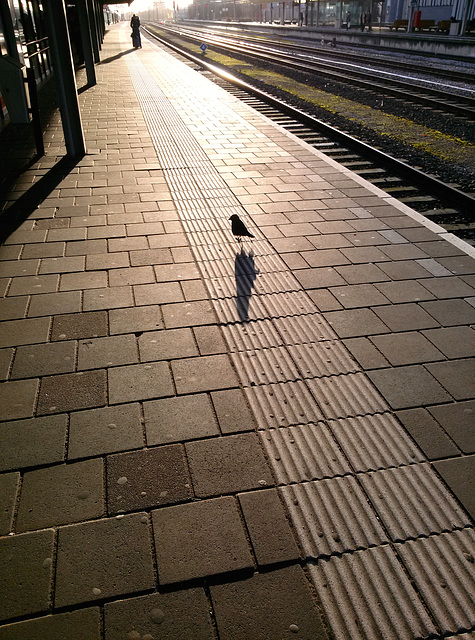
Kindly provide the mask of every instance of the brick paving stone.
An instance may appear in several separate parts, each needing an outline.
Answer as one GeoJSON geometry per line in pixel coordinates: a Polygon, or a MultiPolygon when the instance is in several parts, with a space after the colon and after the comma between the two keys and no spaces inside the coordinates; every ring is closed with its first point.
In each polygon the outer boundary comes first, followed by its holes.
{"type": "Polygon", "coordinates": [[[413,365],[388,369],[384,369],[368,372],[369,377],[394,410],[422,406],[444,402],[451,400],[450,396],[434,377],[423,367],[419,365],[413,365]]]}
{"type": "Polygon", "coordinates": [[[177,281],[199,279],[201,274],[197,266],[193,262],[187,263],[162,264],[155,267],[155,271],[157,282],[177,281]]]}
{"type": "Polygon", "coordinates": [[[469,357],[469,359],[449,361],[425,365],[431,374],[439,381],[456,400],[467,400],[475,397],[475,359],[469,357]]]}
{"type": "Polygon", "coordinates": [[[66,465],[55,466],[24,473],[20,501],[15,528],[20,532],[76,522],[97,518],[104,514],[105,508],[103,461],[100,458],[66,465]]]}
{"type": "Polygon", "coordinates": [[[255,432],[235,435],[229,435],[218,438],[187,443],[186,450],[196,495],[200,497],[207,497],[273,485],[273,479],[255,432]]]}
{"type": "Polygon", "coordinates": [[[475,456],[471,455],[463,457],[437,461],[433,463],[434,467],[473,519],[475,515],[475,456]]]}
{"type": "MultiPolygon", "coordinates": [[[[390,259],[382,250],[386,251],[386,247],[374,247],[369,246],[365,247],[346,247],[341,249],[341,253],[351,262],[355,264],[366,263],[373,263],[387,261],[390,259]]],[[[426,256],[421,252],[421,258],[426,256]]]]}
{"type": "Polygon", "coordinates": [[[430,328],[438,326],[440,324],[420,306],[413,303],[405,303],[389,306],[376,307],[374,311],[389,328],[393,332],[409,331],[430,328]]]}
{"type": "Polygon", "coordinates": [[[455,275],[471,274],[475,273],[475,260],[471,257],[467,255],[462,255],[455,257],[445,257],[438,259],[439,263],[445,267],[455,275]]]}
{"type": "Polygon", "coordinates": [[[0,347],[5,347],[16,346],[46,342],[48,338],[50,323],[50,317],[43,318],[32,318],[7,321],[0,323],[0,347]]]}
{"type": "Polygon", "coordinates": [[[82,307],[81,291],[72,291],[70,292],[58,292],[46,294],[41,294],[32,296],[28,312],[28,317],[33,317],[54,315],[80,312],[82,307]]]}
{"type": "Polygon", "coordinates": [[[227,389],[229,390],[216,391],[212,392],[211,396],[221,432],[225,434],[249,431],[253,431],[256,425],[255,420],[250,410],[244,395],[240,389],[227,389]]]}
{"type": "Polygon", "coordinates": [[[55,607],[61,607],[116,596],[121,596],[154,588],[155,584],[148,526],[148,519],[145,514],[138,513],[118,518],[110,518],[66,526],[59,529],[55,593],[55,607]]]}
{"type": "Polygon", "coordinates": [[[14,510],[16,503],[16,498],[19,486],[20,478],[19,472],[0,474],[0,536],[8,535],[11,530],[14,510]]]}
{"type": "Polygon", "coordinates": [[[218,326],[207,325],[209,326],[197,326],[193,328],[193,333],[198,346],[199,351],[201,355],[210,355],[214,354],[225,353],[227,349],[223,336],[218,326]]]}
{"type": "Polygon", "coordinates": [[[330,289],[331,294],[339,301],[344,308],[351,308],[384,305],[388,303],[388,299],[377,290],[373,285],[367,284],[362,284],[360,285],[352,285],[339,287],[335,287],[330,289]]]}
{"type": "Polygon", "coordinates": [[[72,241],[68,242],[67,241],[65,255],[68,256],[86,256],[94,254],[103,254],[107,253],[107,241],[104,239],[99,239],[95,240],[72,241]]]}
{"type": "Polygon", "coordinates": [[[439,299],[465,297],[475,295],[475,289],[469,285],[460,278],[456,277],[438,277],[424,280],[422,284],[439,299]]]}
{"type": "Polygon", "coordinates": [[[19,259],[22,251],[22,245],[2,245],[0,248],[0,261],[9,260],[15,260],[19,259]]]}
{"type": "Polygon", "coordinates": [[[234,387],[238,387],[238,380],[228,355],[223,354],[183,359],[172,361],[171,366],[178,394],[198,393],[204,391],[209,391],[234,387]]]}
{"type": "Polygon", "coordinates": [[[113,309],[109,311],[110,334],[130,333],[130,332],[139,334],[144,331],[152,331],[158,329],[162,329],[164,326],[159,305],[151,305],[149,306],[113,309]]]}
{"type": "Polygon", "coordinates": [[[87,230],[87,236],[88,240],[104,238],[118,238],[126,236],[125,225],[106,225],[108,226],[94,227],[89,227],[87,230]]]}
{"type": "Polygon", "coordinates": [[[100,637],[101,631],[100,610],[96,606],[71,612],[62,613],[24,621],[0,627],[0,640],[34,640],[38,639],[59,640],[94,640],[100,637]]]}
{"type": "Polygon", "coordinates": [[[0,321],[8,320],[21,319],[25,317],[29,298],[28,296],[18,296],[20,297],[6,298],[2,298],[0,304],[0,321]]]}
{"type": "Polygon", "coordinates": [[[197,279],[195,280],[187,280],[181,282],[181,287],[183,291],[185,300],[188,301],[208,300],[208,293],[205,286],[203,281],[197,279]]]}
{"type": "Polygon", "coordinates": [[[178,328],[182,327],[203,325],[216,324],[216,317],[211,303],[207,300],[194,301],[172,304],[167,304],[162,307],[162,311],[166,328],[178,328]]]}
{"type": "Polygon", "coordinates": [[[37,394],[38,382],[37,378],[30,380],[22,380],[11,382],[4,382],[0,387],[0,421],[4,421],[22,418],[32,417],[37,394]]]}
{"type": "Polygon", "coordinates": [[[159,634],[160,640],[176,640],[181,637],[190,640],[211,640],[215,638],[209,611],[208,601],[204,590],[199,588],[181,590],[176,592],[160,594],[156,593],[149,595],[108,603],[104,606],[105,622],[105,640],[122,640],[126,637],[132,639],[135,632],[136,638],[153,639],[159,634]]]}
{"type": "Polygon", "coordinates": [[[210,586],[210,592],[220,637],[226,640],[241,640],[245,638],[289,638],[295,636],[302,640],[323,640],[330,637],[326,630],[320,614],[320,605],[315,601],[302,568],[298,566],[291,566],[266,573],[256,574],[251,578],[235,582],[210,586]]]}
{"type": "Polygon", "coordinates": [[[344,307],[335,299],[329,291],[324,289],[319,290],[311,290],[307,292],[308,295],[312,300],[320,311],[329,311],[340,310],[344,307]]]}
{"type": "Polygon", "coordinates": [[[59,275],[42,275],[40,276],[35,276],[17,277],[13,278],[12,282],[9,289],[8,295],[12,296],[54,292],[58,289],[59,275]]]}
{"type": "MultiPolygon", "coordinates": [[[[390,241],[382,235],[376,231],[365,231],[361,232],[356,232],[344,233],[343,236],[349,243],[357,247],[362,246],[377,246],[390,244],[390,241]]],[[[350,228],[347,230],[350,231],[350,228]]]]}
{"type": "Polygon", "coordinates": [[[37,415],[43,415],[89,408],[106,405],[107,389],[107,379],[105,370],[97,370],[46,377],[42,379],[40,388],[37,411],[37,415]]]}
{"type": "Polygon", "coordinates": [[[39,274],[51,274],[84,271],[85,263],[85,256],[73,256],[71,257],[60,257],[46,258],[42,259],[39,271],[39,274]]]}
{"type": "Polygon", "coordinates": [[[168,282],[164,283],[158,283],[152,284],[136,285],[133,287],[135,299],[137,305],[164,304],[183,301],[184,297],[182,291],[178,282],[168,282]]]}
{"type": "Polygon", "coordinates": [[[40,243],[45,242],[47,231],[42,229],[32,230],[26,230],[18,229],[9,235],[7,239],[4,242],[5,245],[16,244],[29,244],[40,243]]]}
{"type": "Polygon", "coordinates": [[[166,234],[158,235],[154,235],[149,237],[149,244],[151,249],[162,248],[168,248],[188,246],[187,236],[183,233],[168,233],[166,234]]]}
{"type": "Polygon", "coordinates": [[[426,242],[432,242],[438,239],[438,236],[432,231],[425,227],[421,226],[420,227],[408,228],[399,229],[400,234],[404,237],[410,242],[414,243],[419,242],[423,243],[426,242]]]}
{"type": "Polygon", "coordinates": [[[78,347],[78,370],[99,368],[129,364],[133,364],[138,362],[138,353],[135,335],[125,335],[123,336],[111,336],[92,339],[88,339],[80,341],[78,347]]]}
{"type": "Polygon", "coordinates": [[[396,282],[378,283],[375,285],[379,291],[387,297],[391,302],[395,303],[416,302],[422,300],[430,300],[434,299],[433,293],[431,293],[418,282],[414,281],[394,281],[396,282]]]}
{"type": "Polygon", "coordinates": [[[259,566],[300,559],[300,552],[293,536],[281,502],[276,489],[267,489],[265,490],[239,494],[238,496],[250,536],[255,555],[259,566]]]}
{"type": "Polygon", "coordinates": [[[70,459],[101,455],[107,453],[140,448],[143,446],[143,439],[140,406],[137,403],[112,407],[107,407],[71,413],[70,420],[68,458],[70,459]]]}
{"type": "Polygon", "coordinates": [[[475,401],[468,401],[430,407],[429,411],[462,451],[465,454],[475,453],[475,401]]]}
{"type": "Polygon", "coordinates": [[[129,267],[122,269],[114,269],[109,272],[109,283],[111,287],[115,287],[119,286],[152,283],[156,283],[155,276],[152,266],[142,266],[140,267],[129,267]]]}
{"type": "MultiPolygon", "coordinates": [[[[312,236],[310,240],[313,246],[309,247],[310,249],[314,247],[318,249],[340,248],[347,247],[352,247],[353,245],[347,238],[337,232],[332,234],[328,234],[317,236],[312,236]]],[[[303,248],[305,249],[297,249],[295,251],[304,250],[308,247],[303,248]]]]}
{"type": "Polygon", "coordinates": [[[61,275],[60,290],[61,291],[95,289],[107,287],[107,271],[89,271],[91,272],[75,273],[68,273],[61,275]]]}
{"type": "Polygon", "coordinates": [[[67,416],[52,416],[45,418],[39,418],[0,423],[0,471],[60,462],[64,459],[64,455],[67,431],[67,416]]]}
{"type": "Polygon", "coordinates": [[[346,284],[345,280],[340,276],[334,268],[330,267],[320,267],[322,268],[303,269],[295,270],[294,275],[297,279],[304,289],[323,288],[342,285],[346,284]]]}
{"type": "MultiPolygon", "coordinates": [[[[288,238],[272,238],[271,243],[277,253],[281,254],[282,253],[294,252],[309,251],[313,250],[315,248],[311,241],[305,237],[292,237],[288,238]]],[[[312,236],[312,241],[314,239],[312,236]]]]}
{"type": "Polygon", "coordinates": [[[46,611],[48,606],[51,586],[54,549],[53,545],[54,531],[50,529],[42,531],[0,538],[0,563],[2,567],[2,579],[0,583],[0,620],[6,620],[19,616],[24,616],[46,611]]]}
{"type": "Polygon", "coordinates": [[[109,384],[109,402],[113,404],[164,397],[174,395],[174,389],[171,375],[169,369],[168,363],[164,362],[134,365],[113,368],[108,370],[109,384]]]}
{"type": "Polygon", "coordinates": [[[205,394],[196,394],[194,395],[168,398],[144,403],[145,426],[147,442],[149,446],[153,445],[190,440],[218,435],[219,431],[211,403],[209,397],[205,394]]]}
{"type": "Polygon", "coordinates": [[[13,348],[7,348],[5,349],[0,349],[0,380],[3,381],[7,379],[10,369],[12,359],[14,352],[13,348]]]}
{"type": "Polygon", "coordinates": [[[465,300],[455,299],[439,300],[421,303],[421,306],[443,326],[449,326],[469,324],[475,323],[475,308],[469,304],[465,300]]]}
{"type": "Polygon", "coordinates": [[[75,341],[64,341],[62,342],[41,344],[37,345],[21,346],[16,350],[11,376],[12,379],[25,378],[72,372],[75,368],[75,363],[76,345],[75,341]]]}
{"type": "Polygon", "coordinates": [[[113,269],[129,267],[129,254],[126,252],[117,252],[113,253],[86,255],[86,270],[98,270],[113,269]]]}
{"type": "Polygon", "coordinates": [[[152,512],[153,525],[158,567],[159,583],[164,585],[241,570],[253,568],[253,562],[235,499],[231,497],[222,497],[216,499],[163,508],[152,512]]]}
{"type": "Polygon", "coordinates": [[[52,341],[90,338],[108,335],[107,334],[108,317],[106,311],[99,311],[95,312],[67,314],[54,317],[51,338],[52,341]]]}
{"type": "Polygon", "coordinates": [[[145,250],[130,251],[130,261],[132,266],[144,266],[149,265],[153,266],[159,264],[161,265],[171,263],[174,261],[171,253],[169,249],[143,249],[145,250]]]}
{"type": "Polygon", "coordinates": [[[341,265],[349,264],[349,260],[345,256],[342,251],[335,249],[320,249],[322,250],[304,251],[299,254],[311,267],[323,267],[341,265]]]}
{"type": "Polygon", "coordinates": [[[421,266],[418,262],[409,260],[399,260],[381,264],[380,267],[392,280],[412,280],[418,278],[426,278],[431,277],[432,274],[421,266]]]}
{"type": "Polygon", "coordinates": [[[22,276],[35,276],[37,272],[39,264],[39,259],[23,259],[21,260],[14,260],[10,261],[4,260],[0,262],[0,278],[6,278],[22,276]]]}
{"type": "Polygon", "coordinates": [[[138,338],[139,345],[140,359],[142,362],[162,360],[167,360],[192,356],[199,354],[194,338],[193,334],[190,328],[184,328],[180,329],[170,329],[166,331],[159,331],[147,332],[138,338]]]}
{"type": "Polygon", "coordinates": [[[370,263],[366,264],[361,264],[336,267],[336,271],[343,277],[346,283],[351,284],[367,284],[380,282],[388,280],[389,278],[377,265],[370,263]]]}
{"type": "Polygon", "coordinates": [[[84,291],[84,296],[83,307],[85,311],[103,310],[131,306],[134,304],[132,288],[131,286],[118,286],[111,288],[100,288],[92,290],[88,290],[84,291]]]}
{"type": "Polygon", "coordinates": [[[75,227],[77,228],[53,229],[48,230],[47,242],[51,242],[66,241],[66,242],[75,241],[86,241],[86,227],[75,227]]]}
{"type": "Polygon", "coordinates": [[[325,318],[340,338],[344,338],[364,336],[371,334],[389,333],[389,329],[376,315],[371,309],[355,309],[351,310],[336,311],[324,313],[325,318]]]}
{"type": "Polygon", "coordinates": [[[187,471],[187,467],[183,445],[177,444],[171,444],[146,450],[114,454],[107,457],[107,509],[109,514],[114,514],[179,503],[190,500],[193,496],[187,471]]]}
{"type": "Polygon", "coordinates": [[[409,260],[422,259],[427,257],[427,253],[417,246],[412,244],[406,243],[407,244],[388,245],[380,247],[381,252],[387,256],[390,260],[409,260]]]}
{"type": "Polygon", "coordinates": [[[454,444],[440,426],[425,409],[418,408],[395,412],[397,416],[429,460],[434,460],[436,459],[459,455],[459,451],[454,444]]]}
{"type": "Polygon", "coordinates": [[[434,347],[432,343],[421,334],[417,332],[409,332],[384,335],[372,336],[371,340],[393,366],[397,366],[406,364],[421,363],[440,360],[444,360],[443,354],[434,347]]]}
{"type": "Polygon", "coordinates": [[[362,337],[343,340],[343,343],[364,370],[370,369],[385,368],[389,366],[389,362],[385,358],[369,339],[362,337]]]}

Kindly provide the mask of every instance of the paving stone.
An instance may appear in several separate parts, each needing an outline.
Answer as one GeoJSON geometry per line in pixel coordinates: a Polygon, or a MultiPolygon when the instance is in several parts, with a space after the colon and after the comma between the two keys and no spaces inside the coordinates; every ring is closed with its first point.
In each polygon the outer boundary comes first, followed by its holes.
{"type": "Polygon", "coordinates": [[[450,439],[428,412],[427,410],[420,408],[416,408],[397,412],[396,415],[422,450],[428,459],[432,460],[459,455],[459,451],[450,439]]]}
{"type": "Polygon", "coordinates": [[[438,239],[436,234],[425,227],[419,227],[400,229],[400,234],[404,237],[410,242],[422,242],[420,243],[428,242],[432,242],[438,239]]]}
{"type": "Polygon", "coordinates": [[[79,313],[62,315],[53,317],[53,325],[51,337],[52,341],[62,340],[83,339],[103,336],[107,335],[107,328],[108,320],[106,311],[97,311],[99,312],[79,313]]]}
{"type": "Polygon", "coordinates": [[[38,382],[37,378],[29,380],[22,380],[11,382],[4,382],[0,387],[0,421],[4,421],[22,418],[32,417],[37,394],[38,382]]]}
{"type": "Polygon", "coordinates": [[[417,262],[412,260],[399,260],[381,264],[380,267],[392,280],[413,280],[417,278],[427,278],[433,275],[417,262]]]}
{"type": "Polygon", "coordinates": [[[170,329],[166,331],[160,331],[148,332],[139,337],[139,346],[140,358],[142,362],[162,360],[167,360],[197,355],[199,354],[191,329],[187,328],[181,329],[170,329]]]}
{"type": "Polygon", "coordinates": [[[416,302],[422,300],[431,300],[435,297],[431,293],[418,282],[412,281],[399,281],[383,283],[379,283],[375,285],[379,291],[387,297],[392,303],[416,302]]]}
{"type": "Polygon", "coordinates": [[[220,429],[225,434],[248,431],[253,431],[256,425],[255,420],[244,396],[241,389],[227,389],[229,390],[216,391],[212,392],[211,396],[215,411],[217,416],[220,429]]]}
{"type": "MultiPolygon", "coordinates": [[[[356,247],[342,248],[341,253],[350,261],[355,264],[364,263],[373,263],[387,261],[390,259],[385,253],[386,247],[374,247],[368,246],[366,247],[356,247]]],[[[421,258],[426,256],[421,252],[421,258]]]]}
{"type": "Polygon", "coordinates": [[[0,538],[0,563],[2,567],[2,579],[0,583],[0,620],[6,620],[19,616],[24,616],[46,611],[48,607],[52,576],[53,558],[54,552],[53,545],[54,531],[50,529],[37,532],[0,538]]]}
{"type": "Polygon", "coordinates": [[[273,485],[273,479],[255,433],[247,433],[187,443],[186,450],[192,476],[194,489],[197,496],[204,497],[249,490],[255,488],[273,485]]]}
{"type": "Polygon", "coordinates": [[[111,455],[107,457],[107,508],[109,514],[114,514],[189,501],[193,496],[188,475],[183,445],[173,444],[155,448],[111,455]]]}
{"type": "Polygon", "coordinates": [[[180,286],[178,282],[168,282],[164,283],[160,283],[140,285],[136,285],[133,287],[135,299],[137,305],[164,304],[183,301],[184,297],[180,286]]]}
{"type": "Polygon", "coordinates": [[[172,304],[165,304],[162,308],[162,312],[166,328],[177,328],[190,326],[211,325],[216,324],[216,316],[212,305],[209,300],[203,301],[195,301],[172,304]]]}
{"type": "Polygon", "coordinates": [[[343,340],[343,343],[364,370],[371,369],[384,368],[388,367],[389,363],[379,350],[374,345],[369,339],[361,337],[343,340]]]}
{"type": "Polygon", "coordinates": [[[20,296],[16,297],[10,298],[1,297],[0,312],[0,321],[9,320],[20,319],[25,317],[29,299],[29,296],[20,296]]]}
{"type": "Polygon", "coordinates": [[[45,258],[41,260],[41,264],[39,272],[41,274],[51,274],[84,271],[85,264],[85,260],[84,256],[75,256],[71,257],[61,257],[45,258]]]}
{"type": "Polygon", "coordinates": [[[19,507],[16,524],[16,529],[20,532],[97,518],[104,514],[105,507],[103,463],[102,459],[96,459],[65,465],[60,465],[32,471],[24,474],[19,507]]]}
{"type": "Polygon", "coordinates": [[[163,508],[152,512],[153,525],[158,567],[159,583],[164,585],[246,569],[252,570],[253,563],[235,499],[231,497],[222,497],[216,499],[163,508]]]}
{"type": "Polygon", "coordinates": [[[317,290],[311,290],[307,292],[308,295],[315,304],[319,310],[323,312],[328,311],[339,310],[343,308],[342,306],[334,297],[328,290],[322,289],[317,290]]]}
{"type": "Polygon", "coordinates": [[[475,397],[475,359],[469,358],[470,359],[449,361],[431,364],[426,365],[431,374],[443,385],[456,400],[463,400],[470,399],[475,397]]]}
{"type": "Polygon", "coordinates": [[[12,379],[35,377],[40,377],[46,375],[65,373],[74,371],[75,367],[76,341],[64,341],[60,342],[17,347],[11,374],[12,379]]]}
{"type": "Polygon", "coordinates": [[[367,284],[363,284],[359,285],[354,285],[330,288],[331,294],[339,301],[344,308],[368,307],[370,306],[385,305],[388,303],[388,299],[377,290],[373,285],[367,284]]]}
{"type": "Polygon", "coordinates": [[[475,308],[463,300],[457,299],[450,299],[446,300],[441,300],[426,302],[422,302],[421,306],[439,322],[443,326],[450,326],[468,324],[466,325],[475,323],[475,308]]]}
{"type": "Polygon", "coordinates": [[[460,402],[437,406],[430,407],[429,411],[465,454],[475,453],[475,401],[473,401],[460,402]]]}
{"type": "Polygon", "coordinates": [[[178,394],[198,393],[204,391],[209,391],[234,387],[238,387],[238,380],[228,355],[223,354],[183,359],[172,361],[171,366],[178,394]]]}
{"type": "Polygon", "coordinates": [[[445,267],[455,275],[471,274],[475,273],[475,263],[474,259],[470,256],[466,255],[462,255],[455,257],[445,257],[438,259],[439,263],[445,267]]]}
{"type": "Polygon", "coordinates": [[[29,244],[24,247],[22,253],[22,259],[49,257],[59,257],[64,255],[65,246],[66,246],[64,242],[59,242],[51,243],[47,243],[29,244]]]}
{"type": "Polygon", "coordinates": [[[424,280],[422,284],[439,299],[463,297],[467,297],[475,294],[475,290],[460,278],[454,277],[438,277],[424,280]]]}
{"type": "Polygon", "coordinates": [[[78,349],[78,370],[90,369],[138,363],[138,353],[135,335],[125,335],[123,336],[112,336],[83,340],[79,342],[78,349]]]}
{"type": "Polygon", "coordinates": [[[66,273],[61,275],[60,290],[61,291],[95,289],[107,287],[107,271],[89,271],[91,272],[75,273],[66,273]]]}
{"type": "Polygon", "coordinates": [[[350,262],[343,253],[343,252],[337,249],[319,249],[321,250],[304,251],[299,254],[311,267],[325,267],[347,264],[350,262]]]}
{"type": "Polygon", "coordinates": [[[145,426],[147,442],[149,446],[153,445],[190,440],[207,437],[220,434],[209,397],[205,394],[196,394],[194,395],[169,398],[144,403],[145,426]]]}
{"type": "Polygon", "coordinates": [[[199,351],[201,355],[210,355],[214,354],[225,353],[227,350],[220,328],[217,326],[207,325],[209,326],[197,326],[193,328],[193,333],[198,346],[199,351]]]}
{"type": "Polygon", "coordinates": [[[275,489],[265,489],[267,490],[239,494],[238,496],[247,526],[258,565],[266,565],[300,559],[300,552],[294,539],[280,499],[275,489]]]}
{"type": "Polygon", "coordinates": [[[113,309],[109,311],[110,334],[131,333],[139,334],[144,331],[152,331],[158,329],[162,329],[164,326],[159,305],[151,305],[149,306],[113,309]]]}
{"type": "Polygon", "coordinates": [[[473,519],[475,515],[475,455],[438,461],[433,463],[434,467],[473,519]]]}
{"type": "Polygon", "coordinates": [[[34,276],[37,274],[39,263],[39,259],[24,259],[20,260],[2,260],[0,263],[0,278],[7,278],[21,276],[34,276]]]}
{"type": "Polygon", "coordinates": [[[149,265],[153,266],[159,264],[161,265],[171,263],[174,261],[171,253],[169,249],[143,249],[145,250],[130,251],[130,261],[132,266],[142,266],[149,265]]]}
{"type": "Polygon", "coordinates": [[[413,260],[426,258],[428,254],[419,247],[412,244],[406,243],[404,244],[388,245],[380,247],[381,252],[387,256],[390,260],[413,260]]]}
{"type": "Polygon", "coordinates": [[[77,313],[81,311],[82,307],[82,299],[80,291],[72,291],[70,292],[58,292],[47,294],[41,294],[32,296],[28,312],[28,317],[47,316],[52,316],[62,314],[77,313]]]}
{"type": "Polygon", "coordinates": [[[47,231],[40,229],[32,230],[28,230],[18,229],[9,235],[7,239],[3,243],[7,245],[14,244],[21,244],[40,243],[45,242],[46,236],[47,231]]]}
{"type": "Polygon", "coordinates": [[[107,240],[103,239],[98,239],[96,240],[86,240],[70,241],[66,243],[66,247],[65,256],[86,256],[94,254],[103,254],[107,253],[107,240]]]}
{"type": "Polygon", "coordinates": [[[34,640],[42,638],[50,640],[84,640],[91,640],[100,637],[100,610],[96,606],[85,609],[79,610],[68,613],[55,614],[0,627],[0,640],[34,640]]]}
{"type": "Polygon", "coordinates": [[[100,455],[119,451],[142,448],[143,444],[143,439],[140,408],[138,404],[130,404],[113,407],[107,407],[72,413],[70,420],[68,458],[72,459],[100,455]]]}
{"type": "Polygon", "coordinates": [[[414,365],[388,369],[384,369],[368,372],[369,377],[394,410],[422,406],[450,401],[450,397],[443,387],[430,374],[422,365],[414,365]]]}
{"type": "Polygon", "coordinates": [[[176,592],[160,594],[156,593],[149,595],[108,603],[104,606],[105,622],[105,640],[121,640],[125,637],[132,638],[135,632],[137,638],[154,638],[158,632],[161,640],[175,640],[180,637],[189,640],[213,640],[214,636],[207,597],[203,589],[199,588],[181,590],[176,592]]]}
{"type": "Polygon", "coordinates": [[[345,281],[333,267],[322,267],[321,268],[303,269],[295,270],[294,275],[297,279],[304,289],[325,288],[329,287],[343,285],[347,283],[345,281]]]}
{"type": "Polygon", "coordinates": [[[46,377],[42,379],[40,389],[37,411],[37,415],[43,415],[83,409],[105,405],[107,394],[107,379],[105,370],[97,370],[46,377]]]}
{"type": "Polygon", "coordinates": [[[393,332],[411,331],[439,326],[438,322],[417,304],[411,303],[400,304],[384,307],[377,307],[373,310],[389,328],[393,332]]]}
{"type": "Polygon", "coordinates": [[[327,321],[340,338],[344,338],[364,336],[371,334],[389,333],[389,329],[376,315],[371,309],[356,309],[354,310],[348,310],[329,312],[323,314],[327,321]]]}
{"type": "Polygon", "coordinates": [[[371,340],[393,366],[397,366],[406,364],[421,363],[440,360],[444,360],[443,354],[434,347],[432,343],[421,334],[417,332],[408,332],[393,334],[376,336],[372,336],[371,340]]]}
{"type": "Polygon", "coordinates": [[[168,363],[164,362],[157,363],[134,365],[113,368],[108,370],[109,386],[109,402],[113,404],[164,397],[174,395],[174,389],[171,375],[169,369],[168,363]]]}
{"type": "Polygon", "coordinates": [[[422,332],[433,344],[449,358],[454,358],[471,356],[475,356],[475,332],[471,327],[459,326],[427,330],[422,332]]]}
{"type": "Polygon", "coordinates": [[[193,261],[189,263],[162,264],[155,267],[155,271],[157,282],[178,281],[184,280],[199,279],[201,278],[201,273],[193,261]]]}
{"type": "Polygon", "coordinates": [[[0,474],[0,536],[8,535],[11,530],[14,510],[16,503],[16,498],[19,486],[20,478],[19,472],[0,474]]]}
{"type": "Polygon", "coordinates": [[[45,318],[36,318],[5,321],[0,323],[0,347],[5,347],[16,346],[46,342],[48,338],[50,323],[50,317],[45,318]]]}
{"type": "Polygon", "coordinates": [[[326,234],[318,236],[311,236],[310,240],[312,245],[309,247],[306,246],[302,249],[296,249],[296,251],[302,251],[307,249],[307,248],[311,249],[314,247],[318,249],[339,248],[347,247],[351,247],[354,245],[349,240],[342,235],[338,233],[331,234],[326,234]]]}
{"type": "Polygon", "coordinates": [[[183,291],[185,300],[189,301],[208,300],[208,293],[203,281],[195,279],[197,280],[187,280],[181,282],[181,287],[183,291]]]}
{"type": "Polygon", "coordinates": [[[390,279],[377,265],[369,263],[371,264],[361,264],[336,267],[336,271],[341,275],[348,284],[360,284],[382,282],[390,279]]]}
{"type": "Polygon", "coordinates": [[[128,286],[120,286],[122,287],[101,288],[84,291],[84,296],[83,305],[84,311],[88,311],[101,310],[125,307],[134,305],[132,287],[128,286]]]}
{"type": "Polygon", "coordinates": [[[129,266],[129,254],[126,252],[117,252],[113,253],[101,254],[86,255],[86,270],[96,270],[115,269],[127,267],[129,266]]]}
{"type": "Polygon", "coordinates": [[[55,607],[61,607],[99,599],[130,594],[154,588],[155,584],[148,526],[148,519],[145,514],[138,513],[117,518],[109,518],[59,528],[55,596],[55,607]]]}
{"type": "Polygon", "coordinates": [[[150,283],[156,283],[155,276],[152,266],[142,266],[140,267],[129,267],[121,269],[112,269],[109,273],[109,285],[112,287],[150,283]]]}
{"type": "Polygon", "coordinates": [[[320,612],[320,605],[314,600],[302,568],[298,566],[291,566],[266,573],[256,574],[251,578],[210,587],[212,601],[220,637],[229,640],[241,640],[245,638],[291,638],[294,634],[301,640],[325,640],[328,636],[320,612]]]}
{"type": "Polygon", "coordinates": [[[14,348],[7,348],[5,349],[0,349],[0,381],[3,381],[7,379],[10,369],[10,367],[14,352],[14,348]]]}

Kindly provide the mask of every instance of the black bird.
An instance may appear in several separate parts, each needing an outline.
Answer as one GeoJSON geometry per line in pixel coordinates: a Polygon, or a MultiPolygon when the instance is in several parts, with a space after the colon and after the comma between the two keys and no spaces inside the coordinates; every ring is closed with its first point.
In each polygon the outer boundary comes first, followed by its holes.
{"type": "Polygon", "coordinates": [[[231,220],[231,229],[233,234],[238,238],[239,242],[241,242],[241,237],[244,236],[253,238],[254,236],[246,227],[242,221],[237,214],[233,214],[229,219],[231,220]]]}

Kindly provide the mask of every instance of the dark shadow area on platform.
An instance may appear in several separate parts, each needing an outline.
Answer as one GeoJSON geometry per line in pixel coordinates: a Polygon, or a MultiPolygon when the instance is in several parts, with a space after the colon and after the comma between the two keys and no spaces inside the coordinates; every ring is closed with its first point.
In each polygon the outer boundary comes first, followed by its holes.
{"type": "Polygon", "coordinates": [[[239,317],[242,322],[249,322],[248,316],[250,300],[255,280],[259,272],[255,265],[255,257],[251,250],[248,255],[241,247],[241,252],[236,254],[235,261],[236,300],[236,305],[239,317]]]}
{"type": "Polygon", "coordinates": [[[98,64],[107,64],[119,59],[125,55],[129,54],[135,51],[135,50],[136,49],[132,48],[131,49],[124,51],[121,52],[115,55],[100,61],[98,64]]]}

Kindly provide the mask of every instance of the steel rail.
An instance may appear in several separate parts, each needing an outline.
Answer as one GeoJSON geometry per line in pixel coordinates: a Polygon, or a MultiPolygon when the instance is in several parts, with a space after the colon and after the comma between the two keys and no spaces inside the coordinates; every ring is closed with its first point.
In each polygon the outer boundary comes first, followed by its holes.
{"type": "Polygon", "coordinates": [[[176,45],[172,44],[144,27],[143,30],[162,44],[189,60],[276,108],[297,120],[355,150],[363,156],[371,158],[378,162],[381,166],[389,168],[396,174],[410,179],[414,184],[419,185],[426,190],[437,195],[455,206],[463,207],[464,213],[471,219],[475,219],[475,197],[449,185],[430,175],[426,174],[402,161],[391,156],[339,130],[308,114],[237,78],[227,71],[207,62],[202,58],[196,56],[176,45]]]}

